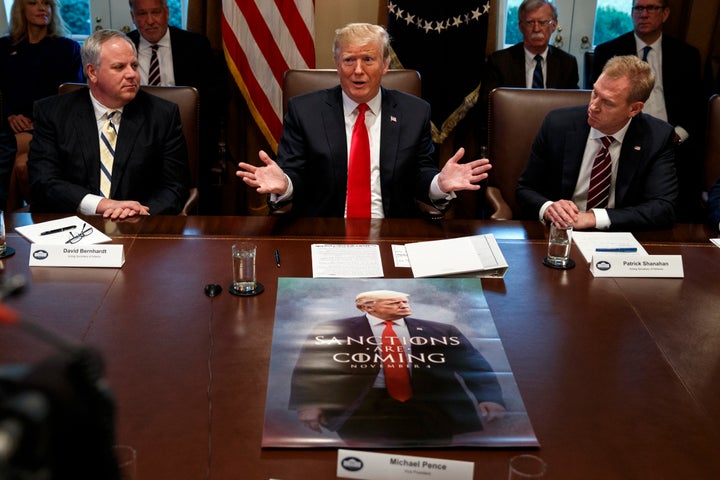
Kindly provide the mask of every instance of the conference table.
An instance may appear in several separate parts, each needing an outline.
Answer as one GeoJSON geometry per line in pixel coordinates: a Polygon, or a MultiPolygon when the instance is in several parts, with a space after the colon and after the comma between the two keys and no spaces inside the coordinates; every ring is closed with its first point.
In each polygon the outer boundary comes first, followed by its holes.
{"type": "MultiPolygon", "coordinates": [[[[474,479],[507,479],[509,459],[523,452],[538,455],[548,464],[548,479],[720,479],[720,345],[720,250],[707,239],[718,235],[704,225],[680,224],[670,230],[633,233],[650,254],[682,254],[684,278],[594,278],[575,245],[570,252],[578,265],[570,270],[554,270],[541,264],[547,248],[546,228],[538,222],[467,220],[391,220],[295,219],[284,217],[147,217],[135,222],[114,224],[93,216],[83,218],[124,246],[126,261],[122,268],[57,268],[28,266],[30,244],[12,228],[59,217],[22,213],[7,216],[8,243],[17,253],[2,261],[5,279],[20,274],[28,281],[24,291],[4,301],[24,317],[67,338],[100,349],[107,364],[106,377],[116,397],[116,442],[137,449],[137,479],[336,479],[337,449],[261,449],[278,277],[312,277],[310,248],[313,243],[378,243],[386,278],[412,278],[410,269],[393,265],[392,244],[493,233],[510,267],[504,278],[479,279],[538,440],[540,448],[465,448],[389,450],[394,453],[474,462],[474,479]],[[231,280],[231,245],[243,239],[257,243],[257,277],[266,290],[256,297],[237,297],[226,292],[231,280]],[[204,294],[205,284],[219,283],[224,291],[213,299],[204,294]],[[282,262],[278,268],[272,252],[279,250],[282,262]]],[[[16,327],[0,330],[0,363],[35,363],[54,352],[53,348],[16,327]]]]}

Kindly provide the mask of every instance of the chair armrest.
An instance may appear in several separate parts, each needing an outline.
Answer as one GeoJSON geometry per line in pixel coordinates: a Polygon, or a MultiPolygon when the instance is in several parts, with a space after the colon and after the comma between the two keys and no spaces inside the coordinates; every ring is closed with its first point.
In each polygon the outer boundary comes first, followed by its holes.
{"type": "Polygon", "coordinates": [[[186,216],[192,214],[196,214],[199,201],[199,191],[197,187],[189,188],[189,195],[187,200],[180,214],[186,216]]]}
{"type": "Polygon", "coordinates": [[[504,199],[499,188],[490,186],[488,186],[486,190],[486,197],[493,212],[490,216],[491,219],[496,220],[512,220],[512,210],[504,199]]]}

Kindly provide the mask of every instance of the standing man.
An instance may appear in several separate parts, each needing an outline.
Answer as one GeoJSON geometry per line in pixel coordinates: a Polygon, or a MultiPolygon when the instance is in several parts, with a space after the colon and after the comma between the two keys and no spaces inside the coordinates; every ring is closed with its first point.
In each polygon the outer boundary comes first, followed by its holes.
{"type": "Polygon", "coordinates": [[[139,69],[141,84],[146,85],[173,86],[191,86],[198,89],[200,96],[200,157],[203,162],[199,166],[201,196],[209,188],[211,169],[215,164],[221,125],[226,116],[226,108],[229,98],[229,88],[226,77],[224,63],[218,60],[212,51],[209,40],[203,35],[169,26],[169,9],[166,0],[129,0],[131,15],[137,29],[127,33],[138,49],[139,69]]]}
{"type": "Polygon", "coordinates": [[[594,86],[589,105],[554,110],[547,115],[534,142],[527,165],[519,180],[516,195],[525,218],[532,218],[578,229],[629,230],[669,228],[675,220],[675,206],[678,190],[674,162],[674,131],[668,123],[643,113],[643,106],[654,86],[653,75],[649,65],[635,56],[620,56],[609,60],[594,86]]]}
{"type": "Polygon", "coordinates": [[[415,200],[444,209],[458,190],[478,190],[490,167],[488,159],[480,159],[466,163],[459,163],[464,154],[462,147],[439,171],[433,156],[429,104],[414,96],[381,87],[382,76],[388,71],[390,59],[389,36],[383,27],[358,23],[348,25],[336,31],[334,46],[334,57],[340,81],[340,86],[295,97],[289,102],[276,163],[263,150],[259,154],[262,166],[240,163],[237,175],[260,194],[270,194],[269,202],[272,210],[292,201],[293,213],[304,216],[376,218],[393,217],[414,217],[420,215],[415,200]]]}
{"type": "Polygon", "coordinates": [[[577,89],[579,80],[577,62],[575,57],[549,44],[551,36],[556,29],[558,20],[557,9],[553,2],[546,0],[523,0],[518,11],[518,25],[523,37],[523,41],[505,49],[493,52],[487,59],[480,91],[480,111],[481,139],[487,142],[488,100],[490,92],[498,87],[577,89]]]}
{"type": "Polygon", "coordinates": [[[135,46],[123,33],[111,30],[100,30],[88,37],[80,49],[89,87],[35,102],[34,115],[35,132],[31,143],[28,163],[31,195],[31,211],[36,212],[50,212],[96,214],[115,220],[142,215],[180,213],[188,195],[188,173],[187,152],[177,105],[140,91],[135,46]]]}
{"type": "Polygon", "coordinates": [[[412,311],[406,293],[387,290],[376,290],[358,294],[354,303],[364,315],[320,324],[315,328],[301,352],[292,376],[290,408],[297,411],[298,419],[309,428],[319,432],[324,428],[334,431],[348,444],[395,446],[424,445],[449,445],[454,434],[482,430],[483,424],[501,417],[505,413],[500,385],[490,365],[457,328],[447,324],[412,318],[412,311]]]}
{"type": "Polygon", "coordinates": [[[635,31],[626,33],[595,48],[593,58],[592,77],[594,82],[599,76],[603,67],[610,58],[617,55],[635,55],[648,62],[655,76],[655,86],[643,109],[647,113],[670,123],[675,128],[675,141],[678,146],[676,153],[676,164],[679,181],[678,215],[681,220],[690,221],[701,220],[702,165],[700,152],[704,141],[704,120],[706,115],[707,99],[701,78],[701,63],[699,51],[682,41],[663,34],[663,26],[671,13],[667,0],[633,0],[632,17],[635,31]]]}

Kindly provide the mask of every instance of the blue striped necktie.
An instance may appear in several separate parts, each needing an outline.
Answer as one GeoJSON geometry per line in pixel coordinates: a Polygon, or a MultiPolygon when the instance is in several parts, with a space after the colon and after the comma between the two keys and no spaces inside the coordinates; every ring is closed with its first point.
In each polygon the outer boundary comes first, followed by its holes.
{"type": "Polygon", "coordinates": [[[534,58],[536,62],[536,65],[533,73],[532,88],[535,89],[544,89],[544,84],[542,66],[542,56],[537,54],[534,58]]]}
{"type": "Polygon", "coordinates": [[[152,51],[151,56],[150,67],[148,73],[148,85],[155,86],[160,86],[161,84],[160,69],[159,60],[157,52],[159,45],[155,44],[151,45],[152,51]]]}

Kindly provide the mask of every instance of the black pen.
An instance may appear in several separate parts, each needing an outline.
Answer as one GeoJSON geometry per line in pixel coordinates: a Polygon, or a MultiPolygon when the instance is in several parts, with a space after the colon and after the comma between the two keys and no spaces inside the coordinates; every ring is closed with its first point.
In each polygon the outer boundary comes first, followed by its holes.
{"type": "Polygon", "coordinates": [[[77,227],[74,225],[70,225],[72,226],[67,226],[42,232],[40,234],[41,236],[53,234],[75,229],[77,227]]]}
{"type": "Polygon", "coordinates": [[[275,249],[277,250],[274,250],[274,255],[277,267],[279,268],[280,266],[280,259],[279,250],[275,249]]]}

